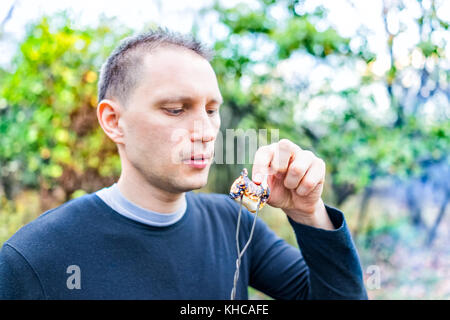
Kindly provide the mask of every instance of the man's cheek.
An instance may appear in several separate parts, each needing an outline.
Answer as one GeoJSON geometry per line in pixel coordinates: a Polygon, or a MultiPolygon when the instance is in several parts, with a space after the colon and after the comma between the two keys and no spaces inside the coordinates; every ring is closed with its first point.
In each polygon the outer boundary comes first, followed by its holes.
{"type": "Polygon", "coordinates": [[[184,141],[189,134],[186,129],[176,128],[166,135],[166,138],[169,137],[169,141],[165,142],[165,147],[169,152],[169,160],[171,164],[181,164],[183,159],[183,149],[184,141]]]}

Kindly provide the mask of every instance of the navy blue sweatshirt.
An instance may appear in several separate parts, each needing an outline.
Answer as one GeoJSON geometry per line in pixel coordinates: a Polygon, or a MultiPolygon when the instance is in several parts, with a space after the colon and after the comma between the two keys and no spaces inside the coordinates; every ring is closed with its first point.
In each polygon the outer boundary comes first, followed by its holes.
{"type": "MultiPolygon", "coordinates": [[[[126,218],[115,211],[94,194],[89,194],[70,201],[41,215],[36,219],[23,227],[4,244],[0,252],[0,299],[229,299],[233,283],[237,253],[235,235],[239,204],[225,195],[188,192],[186,196],[187,206],[185,215],[174,224],[164,227],[151,226],[126,218]]],[[[248,299],[248,285],[276,299],[366,299],[367,295],[364,287],[360,263],[342,212],[326,205],[327,213],[337,230],[329,231],[303,225],[288,219],[295,232],[300,250],[292,246],[275,234],[262,220],[258,218],[252,241],[242,260],[236,295],[236,299],[248,299]]],[[[243,209],[240,236],[241,249],[248,239],[254,215],[243,209]]]]}

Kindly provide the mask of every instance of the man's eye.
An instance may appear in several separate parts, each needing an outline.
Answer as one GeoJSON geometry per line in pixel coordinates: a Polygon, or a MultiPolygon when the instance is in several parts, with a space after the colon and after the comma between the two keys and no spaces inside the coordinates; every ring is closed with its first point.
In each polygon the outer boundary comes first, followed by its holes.
{"type": "Polygon", "coordinates": [[[173,115],[178,115],[182,113],[183,111],[183,109],[165,109],[166,111],[167,112],[173,115]]]}
{"type": "Polygon", "coordinates": [[[219,111],[216,109],[209,109],[211,110],[207,110],[207,112],[209,115],[213,115],[217,113],[219,111]]]}

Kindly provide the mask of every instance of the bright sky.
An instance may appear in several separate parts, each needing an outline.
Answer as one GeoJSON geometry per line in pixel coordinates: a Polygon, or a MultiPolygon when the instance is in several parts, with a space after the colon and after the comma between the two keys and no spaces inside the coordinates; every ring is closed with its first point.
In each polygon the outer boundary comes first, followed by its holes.
{"type": "MultiPolygon", "coordinates": [[[[12,36],[14,41],[20,39],[25,34],[25,25],[30,22],[37,19],[45,14],[50,14],[67,9],[74,13],[79,23],[83,25],[95,25],[100,15],[103,14],[108,17],[117,17],[119,21],[132,28],[138,30],[149,23],[153,22],[177,31],[185,32],[190,30],[195,14],[206,2],[206,0],[190,2],[179,0],[162,1],[162,0],[147,1],[131,0],[122,1],[102,0],[39,0],[35,1],[31,0],[0,0],[0,22],[5,17],[9,9],[14,2],[17,3],[12,17],[7,23],[4,31],[12,36]]],[[[5,44],[0,44],[0,49],[2,53],[0,56],[0,65],[9,61],[12,48],[10,47],[5,48],[5,44]]]]}
{"type": "MultiPolygon", "coordinates": [[[[26,24],[45,14],[49,14],[69,8],[78,18],[80,24],[94,25],[101,13],[109,17],[116,17],[126,25],[134,29],[138,30],[150,22],[181,32],[189,31],[199,9],[211,3],[212,0],[189,1],[179,0],[155,0],[151,1],[133,0],[122,1],[102,0],[36,0],[0,0],[0,22],[4,18],[12,4],[16,1],[16,7],[11,18],[7,23],[4,31],[12,36],[10,43],[21,38],[24,34],[26,24]]],[[[385,33],[381,18],[382,0],[373,1],[323,0],[306,0],[304,10],[309,11],[321,4],[328,9],[328,18],[322,27],[326,28],[328,23],[336,28],[341,35],[350,37],[354,36],[359,26],[366,26],[371,32],[369,39],[369,48],[378,54],[378,61],[375,66],[381,74],[386,67],[387,59],[384,55],[385,47],[385,33]]],[[[407,5],[407,10],[398,15],[389,17],[389,26],[392,31],[398,30],[399,25],[398,21],[406,22],[407,30],[397,40],[397,47],[405,52],[412,45],[416,42],[415,36],[417,29],[410,19],[418,15],[418,6],[416,0],[404,0],[407,5]]],[[[214,20],[201,21],[200,25],[204,27],[202,36],[208,41],[210,37],[220,37],[221,31],[217,26],[213,31],[214,20]]],[[[9,61],[11,48],[4,48],[8,45],[4,43],[0,45],[1,54],[0,59],[1,64],[9,61]]],[[[442,1],[443,5],[438,13],[444,17],[446,11],[450,16],[450,1],[442,1]]],[[[428,6],[431,0],[423,0],[424,6],[428,6]]],[[[225,2],[229,5],[240,1],[234,0],[225,2]]],[[[357,39],[354,39],[353,44],[357,45],[357,39]]],[[[255,4],[255,0],[246,2],[255,4]]],[[[450,48],[446,50],[450,57],[450,48]]],[[[277,14],[275,9],[273,14],[277,14]]],[[[282,12],[280,16],[282,20],[282,12]]]]}
{"type": "MultiPolygon", "coordinates": [[[[144,25],[153,22],[181,32],[189,30],[195,17],[196,12],[205,5],[210,4],[211,0],[190,1],[176,0],[165,1],[161,0],[146,1],[138,0],[117,1],[105,0],[36,0],[0,0],[0,22],[5,16],[12,3],[16,2],[17,4],[12,17],[6,25],[5,32],[11,33],[18,40],[24,33],[24,25],[38,18],[44,14],[49,14],[65,9],[69,9],[77,15],[81,24],[95,24],[100,14],[112,17],[116,17],[126,25],[138,30],[144,25]]],[[[347,0],[338,0],[328,1],[324,0],[316,1],[307,0],[304,7],[306,11],[312,10],[318,5],[323,4],[329,11],[327,21],[336,27],[343,36],[353,36],[359,26],[364,25],[374,33],[369,44],[372,49],[379,49],[383,39],[379,38],[384,35],[381,19],[382,1],[352,1],[353,5],[347,0]]],[[[409,15],[417,14],[417,5],[415,0],[405,0],[411,4],[408,8],[409,15]]],[[[450,1],[444,1],[446,7],[440,11],[450,13],[450,1]]],[[[209,29],[215,21],[201,21],[209,29]]],[[[408,35],[406,35],[403,43],[398,46],[407,46],[408,35]]],[[[392,28],[398,28],[396,23],[397,19],[393,19],[392,28]]],[[[5,61],[7,55],[1,54],[0,61],[5,61]]],[[[227,4],[239,2],[235,1],[226,1],[227,4]]],[[[416,30],[411,29],[411,34],[416,30]]],[[[254,1],[248,1],[248,3],[254,3],[254,1]]],[[[424,0],[424,4],[430,1],[424,0]]],[[[214,30],[215,33],[221,30],[214,30]]]]}

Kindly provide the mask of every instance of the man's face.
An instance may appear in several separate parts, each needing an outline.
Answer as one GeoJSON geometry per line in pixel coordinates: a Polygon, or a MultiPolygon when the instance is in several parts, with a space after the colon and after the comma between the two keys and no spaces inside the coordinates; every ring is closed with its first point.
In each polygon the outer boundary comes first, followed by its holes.
{"type": "Polygon", "coordinates": [[[200,188],[206,184],[210,166],[214,156],[214,143],[220,127],[219,107],[222,101],[215,74],[208,61],[195,53],[183,48],[171,47],[157,48],[144,57],[142,76],[127,101],[125,111],[121,116],[119,122],[124,131],[124,144],[120,146],[122,148],[121,157],[125,156],[128,161],[148,183],[167,191],[178,193],[200,188]]]}

